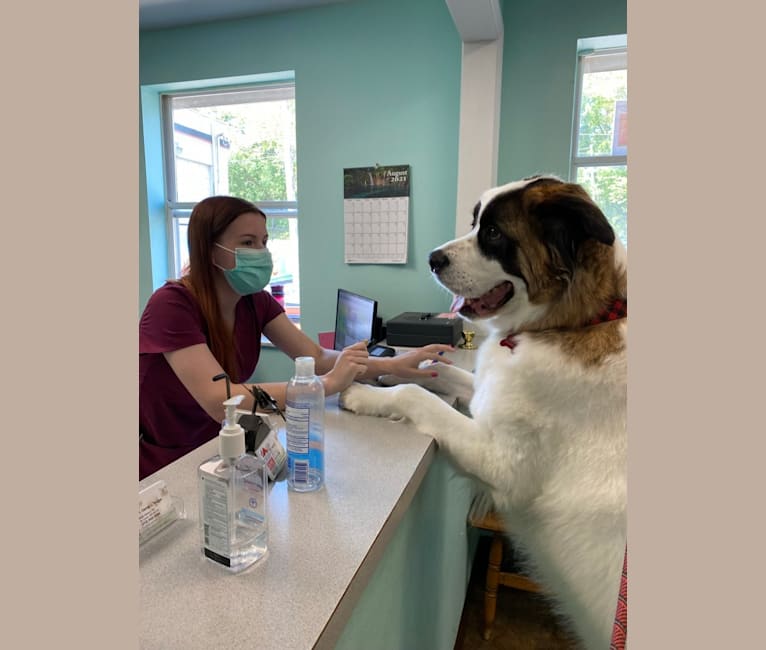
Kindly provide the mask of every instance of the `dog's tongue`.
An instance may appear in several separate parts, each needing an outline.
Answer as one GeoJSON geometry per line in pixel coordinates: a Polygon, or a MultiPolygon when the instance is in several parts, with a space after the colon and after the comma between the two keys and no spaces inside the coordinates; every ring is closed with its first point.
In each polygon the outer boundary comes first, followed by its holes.
{"type": "Polygon", "coordinates": [[[506,297],[510,283],[508,282],[503,282],[478,298],[464,298],[464,304],[468,306],[478,315],[485,315],[494,311],[498,307],[502,300],[506,297]]]}

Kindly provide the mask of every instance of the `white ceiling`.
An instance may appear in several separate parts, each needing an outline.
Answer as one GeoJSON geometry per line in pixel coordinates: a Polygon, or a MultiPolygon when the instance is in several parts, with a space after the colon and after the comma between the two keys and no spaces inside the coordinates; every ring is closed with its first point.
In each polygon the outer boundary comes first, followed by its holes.
{"type": "Polygon", "coordinates": [[[492,41],[503,35],[503,20],[499,0],[445,0],[463,42],[492,41]]]}
{"type": "Polygon", "coordinates": [[[346,2],[350,0],[139,0],[139,30],[183,26],[198,23],[294,10],[340,2],[346,2]]]}
{"type": "MultiPolygon", "coordinates": [[[[220,20],[241,18],[251,16],[288,11],[342,2],[348,2],[352,0],[139,0],[139,30],[145,30],[169,28],[220,20]]],[[[498,38],[503,32],[501,11],[498,0],[446,0],[446,4],[461,35],[463,41],[475,41],[492,40],[498,38]]]]}

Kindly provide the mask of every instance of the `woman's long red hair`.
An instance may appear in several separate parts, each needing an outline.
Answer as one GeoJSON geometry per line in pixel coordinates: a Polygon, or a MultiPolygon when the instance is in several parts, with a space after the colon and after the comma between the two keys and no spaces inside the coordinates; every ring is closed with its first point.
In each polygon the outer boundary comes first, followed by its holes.
{"type": "Polygon", "coordinates": [[[189,256],[189,265],[180,282],[191,291],[199,303],[207,328],[207,335],[211,352],[234,382],[241,382],[233,334],[226,326],[223,320],[214,282],[215,268],[212,261],[213,246],[224,231],[236,218],[245,213],[257,213],[266,218],[265,214],[251,202],[239,198],[226,196],[211,196],[197,203],[191,214],[187,233],[189,256]]]}

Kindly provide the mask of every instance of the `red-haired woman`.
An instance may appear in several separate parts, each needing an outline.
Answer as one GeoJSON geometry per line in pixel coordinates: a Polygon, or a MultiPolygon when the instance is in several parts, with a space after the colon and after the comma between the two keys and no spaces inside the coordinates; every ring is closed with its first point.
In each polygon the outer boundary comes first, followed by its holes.
{"type": "MultiPolygon", "coordinates": [[[[373,378],[387,373],[410,379],[431,374],[429,370],[417,367],[423,360],[443,360],[439,352],[451,349],[445,345],[432,345],[387,359],[369,357],[363,341],[338,352],[320,347],[290,321],[279,303],[265,290],[272,273],[265,214],[252,203],[235,197],[215,196],[200,201],[192,211],[188,227],[189,271],[178,281],[168,281],[151,296],[142,315],[139,330],[139,480],[216,436],[224,416],[225,384],[211,378],[225,371],[231,379],[231,393],[245,395],[241,408],[251,410],[254,396],[244,384],[252,375],[259,360],[261,333],[291,358],[313,356],[327,396],[340,392],[356,379],[373,378]]],[[[284,408],[286,383],[259,383],[284,408]]]]}

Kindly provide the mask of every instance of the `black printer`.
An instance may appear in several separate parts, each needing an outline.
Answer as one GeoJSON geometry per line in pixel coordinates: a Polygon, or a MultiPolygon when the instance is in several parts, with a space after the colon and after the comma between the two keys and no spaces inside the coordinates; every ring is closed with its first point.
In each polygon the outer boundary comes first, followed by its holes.
{"type": "Polygon", "coordinates": [[[439,343],[451,345],[457,344],[462,338],[463,321],[455,314],[437,314],[425,312],[405,312],[387,321],[386,326],[386,344],[395,346],[418,347],[433,343],[439,343]]]}

